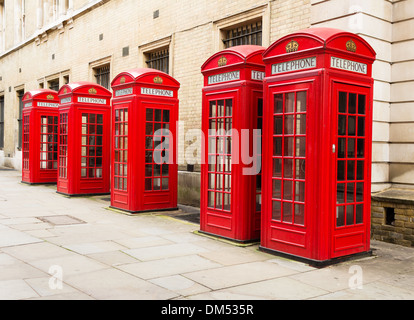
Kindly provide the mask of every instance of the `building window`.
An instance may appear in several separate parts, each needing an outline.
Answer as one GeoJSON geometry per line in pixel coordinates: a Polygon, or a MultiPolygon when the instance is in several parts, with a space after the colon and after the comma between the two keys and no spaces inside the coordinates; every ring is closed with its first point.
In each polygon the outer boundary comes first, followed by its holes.
{"type": "Polygon", "coordinates": [[[4,96],[1,96],[0,99],[0,149],[4,148],[4,96]]]}
{"type": "Polygon", "coordinates": [[[19,112],[17,122],[18,120],[18,149],[21,149],[22,147],[22,121],[23,102],[24,90],[20,90],[18,91],[17,92],[17,96],[19,104],[19,112]]]}
{"type": "Polygon", "coordinates": [[[227,48],[239,45],[257,45],[262,46],[262,20],[259,21],[251,22],[235,27],[231,27],[227,29],[223,30],[223,36],[224,36],[222,40],[225,48],[227,48]]]}
{"type": "Polygon", "coordinates": [[[94,68],[94,74],[96,81],[96,83],[100,85],[109,90],[110,88],[110,64],[94,68]]]}
{"type": "Polygon", "coordinates": [[[167,48],[163,48],[163,49],[148,53],[146,55],[147,60],[146,61],[148,68],[151,68],[167,73],[168,75],[169,71],[169,49],[167,48]]]}
{"type": "Polygon", "coordinates": [[[55,80],[48,81],[48,86],[50,90],[59,91],[59,79],[53,79],[55,80]]]}

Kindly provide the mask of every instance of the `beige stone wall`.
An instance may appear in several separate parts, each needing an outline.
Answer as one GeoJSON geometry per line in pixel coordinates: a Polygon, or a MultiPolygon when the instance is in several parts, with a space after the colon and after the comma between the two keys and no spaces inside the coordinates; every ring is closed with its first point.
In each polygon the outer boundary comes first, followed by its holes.
{"type": "MultiPolygon", "coordinates": [[[[128,69],[145,66],[144,52],[151,50],[160,46],[169,46],[170,54],[170,73],[182,84],[179,92],[180,106],[180,120],[184,121],[184,131],[201,128],[201,101],[202,77],[200,68],[207,58],[224,47],[220,38],[222,29],[246,21],[261,18],[263,25],[263,46],[267,46],[282,35],[308,27],[310,22],[310,0],[216,0],[212,1],[198,0],[163,1],[159,0],[148,1],[126,0],[73,0],[72,9],[39,26],[35,0],[30,2],[25,11],[25,37],[19,44],[14,42],[13,6],[6,6],[7,23],[6,48],[0,55],[0,94],[5,96],[6,113],[5,117],[6,135],[5,148],[0,156],[0,160],[20,169],[21,154],[17,147],[18,122],[17,124],[18,106],[16,89],[32,90],[38,88],[42,82],[46,88],[48,80],[59,78],[62,86],[64,76],[69,76],[70,82],[83,80],[94,81],[92,68],[103,63],[111,63],[111,78],[128,69]],[[129,47],[129,55],[123,58],[121,50],[125,47],[129,47]],[[159,17],[154,19],[152,14],[159,9],[159,17]],[[98,39],[102,33],[103,40],[98,39]]],[[[182,153],[179,160],[184,163],[182,153]]],[[[17,0],[6,0],[12,2],[17,0]]]]}
{"type": "Polygon", "coordinates": [[[372,192],[382,190],[391,186],[389,177],[391,148],[390,139],[390,124],[391,90],[392,84],[391,71],[393,63],[393,36],[397,30],[393,29],[393,18],[394,6],[392,1],[382,0],[312,0],[311,15],[311,25],[318,28],[323,26],[337,28],[356,33],[368,41],[377,53],[377,58],[373,67],[374,86],[373,125],[373,135],[372,156],[373,160],[372,171],[372,192]]]}
{"type": "Polygon", "coordinates": [[[392,183],[400,187],[412,187],[414,180],[414,134],[413,130],[414,124],[414,40],[414,0],[407,0],[394,3],[393,20],[393,33],[392,38],[393,42],[392,55],[391,82],[392,80],[390,97],[391,101],[390,116],[390,169],[389,178],[392,183]]]}

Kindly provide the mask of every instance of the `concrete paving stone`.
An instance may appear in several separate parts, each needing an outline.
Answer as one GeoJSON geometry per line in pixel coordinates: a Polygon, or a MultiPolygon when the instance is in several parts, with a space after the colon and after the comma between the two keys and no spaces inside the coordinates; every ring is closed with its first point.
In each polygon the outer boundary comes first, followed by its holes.
{"type": "Polygon", "coordinates": [[[124,252],[142,261],[154,260],[172,257],[190,255],[200,253],[207,251],[207,249],[202,248],[198,246],[191,244],[183,243],[185,244],[173,244],[160,246],[141,248],[135,249],[121,250],[124,252]]]}
{"type": "Polygon", "coordinates": [[[27,299],[40,296],[23,280],[20,279],[16,280],[12,280],[0,281],[0,300],[16,300],[27,299]]]}
{"type": "Polygon", "coordinates": [[[142,248],[154,246],[157,246],[173,244],[173,242],[158,236],[142,236],[144,237],[139,237],[127,238],[115,240],[115,241],[121,245],[131,249],[142,248]]]}
{"type": "Polygon", "coordinates": [[[119,250],[126,249],[126,247],[112,241],[99,241],[101,242],[85,243],[64,245],[63,247],[69,250],[79,253],[83,255],[87,255],[95,253],[99,253],[119,250]]]}
{"type": "Polygon", "coordinates": [[[63,281],[65,281],[65,277],[70,275],[84,273],[88,273],[102,269],[108,268],[108,266],[99,262],[93,260],[93,259],[73,253],[74,254],[69,255],[61,256],[53,258],[31,261],[30,264],[35,267],[47,273],[53,267],[58,267],[62,269],[63,281]]]}
{"type": "Polygon", "coordinates": [[[172,276],[151,279],[150,282],[155,284],[166,289],[176,292],[183,296],[193,295],[197,294],[211,291],[210,289],[199,284],[180,275],[176,275],[172,276]]]}
{"type": "Polygon", "coordinates": [[[38,230],[28,230],[24,232],[28,234],[28,235],[44,240],[51,237],[55,237],[55,235],[48,230],[42,229],[38,230]]]}
{"type": "Polygon", "coordinates": [[[264,299],[303,300],[320,296],[328,293],[327,291],[307,284],[288,277],[282,277],[280,278],[267,280],[244,285],[235,286],[230,288],[220,290],[220,292],[228,292],[232,294],[237,294],[241,295],[246,294],[250,296],[254,296],[260,299],[264,299]]]}
{"type": "Polygon", "coordinates": [[[134,258],[121,251],[111,251],[109,252],[105,252],[89,254],[87,256],[92,259],[100,262],[105,264],[109,266],[116,266],[130,263],[134,263],[138,260],[134,258]]]}
{"type": "Polygon", "coordinates": [[[262,254],[259,252],[255,252],[247,250],[241,247],[228,246],[220,250],[210,251],[199,254],[206,258],[219,263],[223,265],[230,265],[248,263],[246,262],[263,261],[269,259],[269,256],[266,254],[262,254]]]}
{"type": "Polygon", "coordinates": [[[186,256],[169,258],[151,261],[127,264],[116,267],[118,268],[143,279],[151,279],[196,271],[222,267],[221,265],[196,255],[188,255],[186,256]]]}
{"type": "Polygon", "coordinates": [[[271,263],[263,262],[253,262],[242,264],[229,266],[183,274],[184,276],[209,288],[216,290],[228,287],[236,286],[249,283],[285,276],[297,273],[297,271],[283,267],[277,266],[271,263]]]}
{"type": "Polygon", "coordinates": [[[348,268],[342,268],[338,269],[334,267],[327,267],[323,269],[314,269],[316,270],[296,274],[291,276],[291,278],[303,283],[320,288],[326,291],[331,292],[337,291],[349,288],[350,284],[351,278],[354,274],[349,272],[351,270],[348,268]]]}
{"type": "Polygon", "coordinates": [[[20,245],[30,243],[42,242],[43,240],[32,237],[23,232],[16,230],[13,229],[6,226],[1,226],[0,224],[0,247],[6,247],[20,245]]]}
{"type": "Polygon", "coordinates": [[[260,297],[259,297],[251,295],[247,292],[240,294],[238,294],[223,290],[220,290],[216,291],[212,291],[204,293],[192,295],[183,298],[183,299],[188,300],[204,300],[208,301],[209,300],[231,301],[244,300],[242,301],[259,300],[264,300],[260,297]]]}
{"type": "Polygon", "coordinates": [[[368,284],[363,284],[361,289],[357,288],[344,290],[335,292],[320,296],[315,298],[315,300],[414,300],[414,290],[407,290],[385,283],[381,281],[376,281],[368,284]]]}
{"type": "Polygon", "coordinates": [[[14,259],[13,263],[4,264],[0,266],[0,281],[12,280],[25,279],[33,278],[42,277],[46,276],[47,274],[36,268],[20,261],[14,259]]]}
{"type": "Polygon", "coordinates": [[[81,301],[92,300],[97,300],[92,297],[82,292],[78,291],[77,292],[69,293],[58,294],[34,298],[26,299],[29,300],[41,300],[60,301],[58,300],[68,301],[72,300],[76,301],[83,300],[81,301]]]}
{"type": "Polygon", "coordinates": [[[177,297],[179,294],[170,291],[148,282],[116,269],[105,269],[93,272],[82,274],[68,276],[65,282],[88,295],[96,299],[103,300],[113,299],[115,300],[119,299],[126,300],[132,299],[143,300],[165,300],[177,297]]]}
{"type": "Polygon", "coordinates": [[[61,286],[56,286],[56,279],[52,278],[52,274],[51,276],[46,277],[26,279],[26,283],[41,297],[51,296],[59,294],[60,295],[70,293],[75,293],[79,291],[77,290],[62,281],[61,286]]]}
{"type": "Polygon", "coordinates": [[[3,252],[4,252],[22,261],[27,262],[31,262],[33,261],[47,259],[64,256],[72,255],[74,254],[65,249],[47,242],[43,242],[39,243],[29,244],[4,248],[3,247],[3,252]]]}
{"type": "Polygon", "coordinates": [[[24,217],[20,218],[9,218],[5,219],[1,222],[3,226],[4,225],[11,226],[11,225],[26,224],[32,224],[41,223],[41,221],[36,218],[30,217],[24,217]]]}
{"type": "Polygon", "coordinates": [[[299,272],[306,272],[315,270],[315,268],[305,263],[288,259],[287,259],[280,257],[276,257],[265,261],[271,263],[273,263],[279,266],[285,267],[299,272]]]}

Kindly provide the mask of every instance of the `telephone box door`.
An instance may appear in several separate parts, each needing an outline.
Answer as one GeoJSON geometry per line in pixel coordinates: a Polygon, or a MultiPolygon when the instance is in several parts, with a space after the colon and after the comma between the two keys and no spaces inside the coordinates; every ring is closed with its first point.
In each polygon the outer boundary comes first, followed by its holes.
{"type": "Polygon", "coordinates": [[[234,91],[229,93],[217,94],[211,95],[206,97],[208,106],[205,111],[205,117],[208,117],[208,123],[204,121],[204,127],[207,123],[209,128],[204,128],[204,132],[208,133],[207,145],[206,163],[208,163],[208,171],[202,174],[207,174],[207,191],[207,213],[203,219],[202,224],[207,231],[212,233],[217,232],[226,237],[235,238],[234,213],[234,209],[237,204],[233,203],[232,198],[232,189],[235,182],[232,179],[232,141],[233,115],[234,111],[233,108],[236,104],[234,91]]]}
{"type": "Polygon", "coordinates": [[[337,257],[369,249],[368,245],[370,234],[369,230],[370,192],[371,132],[370,105],[370,88],[339,83],[335,83],[333,87],[332,103],[333,109],[333,133],[332,150],[335,158],[334,165],[335,177],[333,187],[334,203],[333,212],[334,216],[333,220],[332,256],[337,257]]]}
{"type": "Polygon", "coordinates": [[[176,123],[171,120],[176,119],[174,104],[168,104],[143,102],[142,105],[145,110],[145,165],[144,204],[149,206],[152,205],[162,209],[165,206],[171,206],[171,202],[176,207],[176,193],[177,173],[176,165],[174,161],[174,137],[172,133],[176,131],[176,123]]]}
{"type": "Polygon", "coordinates": [[[310,238],[317,218],[313,202],[315,198],[312,183],[313,168],[315,167],[312,144],[314,137],[314,95],[313,82],[286,85],[277,85],[270,89],[267,98],[271,101],[264,106],[272,110],[266,110],[264,114],[273,114],[266,120],[265,127],[264,144],[263,151],[264,159],[272,159],[272,161],[264,161],[264,174],[273,178],[266,180],[267,184],[262,186],[266,195],[264,198],[266,209],[263,214],[272,216],[263,216],[263,232],[262,242],[265,247],[278,251],[306,257],[310,257],[312,251],[310,238]]]}

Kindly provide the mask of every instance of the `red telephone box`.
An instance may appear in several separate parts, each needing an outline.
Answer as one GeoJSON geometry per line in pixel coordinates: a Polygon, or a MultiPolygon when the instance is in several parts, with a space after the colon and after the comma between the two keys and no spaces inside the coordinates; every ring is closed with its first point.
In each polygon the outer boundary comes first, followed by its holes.
{"type": "Polygon", "coordinates": [[[180,85],[176,80],[164,72],[147,68],[140,68],[120,73],[112,82],[113,95],[112,108],[112,146],[111,207],[134,213],[139,212],[158,210],[177,210],[177,181],[176,140],[179,103],[178,92],[180,85]]]}
{"type": "Polygon", "coordinates": [[[87,82],[77,82],[64,85],[59,91],[59,142],[58,165],[58,177],[57,192],[72,196],[76,195],[109,194],[110,190],[110,141],[111,119],[111,92],[99,85],[87,82]]]}
{"type": "Polygon", "coordinates": [[[58,99],[57,92],[47,89],[37,89],[39,90],[30,91],[25,94],[23,100],[24,107],[22,112],[23,116],[22,153],[22,182],[30,184],[55,184],[57,181],[57,163],[58,133],[57,129],[58,123],[58,99]]]}
{"type": "Polygon", "coordinates": [[[205,62],[201,70],[204,76],[202,120],[202,128],[205,139],[205,144],[202,151],[200,213],[200,231],[206,233],[240,242],[256,241],[260,237],[261,194],[261,154],[258,148],[261,144],[261,133],[253,130],[262,129],[264,63],[262,59],[263,47],[251,45],[242,45],[233,47],[216,53],[205,62]]]}
{"type": "Polygon", "coordinates": [[[372,141],[372,108],[373,90],[372,67],[376,54],[370,45],[358,35],[331,28],[311,28],[284,37],[272,44],[263,55],[266,66],[266,77],[264,81],[265,118],[263,138],[263,203],[261,249],[295,256],[317,264],[326,264],[351,255],[370,252],[371,147],[372,141]]]}

